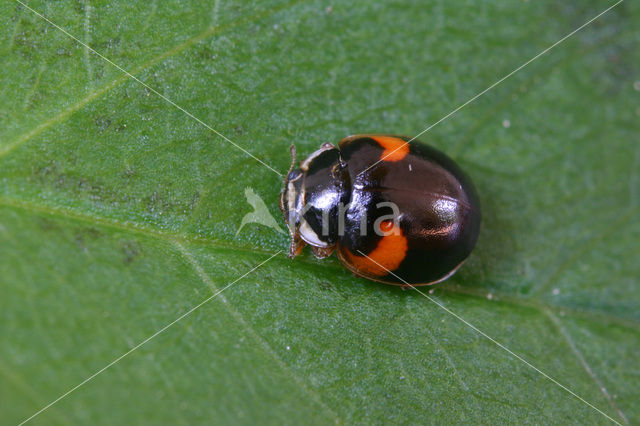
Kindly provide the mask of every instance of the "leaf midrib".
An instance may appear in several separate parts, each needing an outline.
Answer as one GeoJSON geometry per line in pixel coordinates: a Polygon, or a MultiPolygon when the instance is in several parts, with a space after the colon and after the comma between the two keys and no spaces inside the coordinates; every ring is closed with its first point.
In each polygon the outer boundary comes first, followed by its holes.
{"type": "MultiPolygon", "coordinates": [[[[273,252],[259,247],[236,244],[225,241],[212,239],[152,228],[135,222],[122,222],[118,220],[84,213],[64,207],[56,207],[0,196],[0,206],[4,206],[76,221],[98,226],[113,228],[123,232],[149,236],[172,244],[183,243],[198,245],[205,245],[217,249],[239,251],[247,253],[269,256],[273,252]]],[[[456,284],[446,284],[436,288],[437,290],[474,297],[486,300],[488,292],[492,294],[493,301],[534,308],[543,313],[548,310],[565,315],[571,313],[578,317],[584,318],[592,321],[602,320],[639,331],[640,331],[640,322],[601,311],[583,309],[567,306],[546,303],[539,299],[520,297],[486,288],[475,287],[471,288],[456,284]]],[[[304,263],[308,266],[326,269],[342,270],[341,266],[328,263],[320,264],[300,256],[296,261],[304,263]]]]}

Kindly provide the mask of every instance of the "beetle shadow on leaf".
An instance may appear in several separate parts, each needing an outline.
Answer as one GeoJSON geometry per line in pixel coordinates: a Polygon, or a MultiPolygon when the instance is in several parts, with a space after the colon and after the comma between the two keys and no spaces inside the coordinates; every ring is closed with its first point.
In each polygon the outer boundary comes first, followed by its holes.
{"type": "Polygon", "coordinates": [[[508,184],[505,178],[497,178],[472,167],[465,167],[473,177],[479,196],[482,213],[482,219],[479,237],[475,248],[465,263],[455,275],[443,284],[448,287],[456,284],[471,289],[502,287],[509,284],[513,277],[522,274],[521,262],[518,262],[517,227],[510,214],[518,209],[516,205],[519,201],[511,197],[514,192],[503,186],[508,184]]]}

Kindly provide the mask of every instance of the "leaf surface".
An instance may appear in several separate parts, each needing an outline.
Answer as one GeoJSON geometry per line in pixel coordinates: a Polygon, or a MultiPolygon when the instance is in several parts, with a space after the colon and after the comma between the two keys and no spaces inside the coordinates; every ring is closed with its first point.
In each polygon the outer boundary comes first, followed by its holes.
{"type": "MultiPolygon", "coordinates": [[[[27,4],[131,74],[125,74],[17,2],[2,2],[0,119],[0,409],[7,424],[21,422],[289,244],[285,235],[251,223],[235,235],[244,215],[252,210],[244,196],[247,187],[263,198],[277,220],[280,177],[153,92],[158,92],[283,174],[288,169],[290,143],[304,156],[323,143],[357,133],[390,133],[414,136],[612,4],[600,1],[564,6],[551,2],[361,2],[275,1],[33,2],[27,4]]],[[[464,267],[452,278],[427,294],[616,420],[640,422],[639,311],[640,88],[639,5],[624,2],[419,138],[449,154],[472,176],[479,190],[484,215],[480,243],[464,267]]],[[[293,261],[277,256],[34,418],[37,424],[350,423],[608,423],[605,417],[416,292],[391,288],[351,276],[334,257],[320,261],[307,252],[293,261]]]]}

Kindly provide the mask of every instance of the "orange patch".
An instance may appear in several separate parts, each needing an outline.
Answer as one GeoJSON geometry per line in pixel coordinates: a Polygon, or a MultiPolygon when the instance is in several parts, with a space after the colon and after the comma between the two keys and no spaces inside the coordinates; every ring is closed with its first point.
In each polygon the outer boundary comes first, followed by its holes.
{"type": "Polygon", "coordinates": [[[385,220],[387,221],[382,221],[379,226],[381,232],[385,234],[388,234],[392,232],[394,228],[394,222],[391,220],[385,220]]]}
{"type": "Polygon", "coordinates": [[[373,136],[372,138],[382,146],[384,150],[381,156],[381,160],[386,161],[392,162],[396,162],[402,160],[409,152],[409,144],[405,141],[397,137],[389,136],[373,136]]]}
{"type": "Polygon", "coordinates": [[[408,249],[408,242],[399,227],[395,226],[392,221],[386,221],[381,223],[381,228],[385,233],[394,231],[380,240],[376,248],[366,256],[358,255],[352,253],[346,249],[341,249],[341,252],[349,263],[355,268],[357,272],[366,275],[383,276],[388,274],[388,271],[393,271],[398,268],[406,256],[408,249]],[[390,228],[387,222],[391,224],[390,228]],[[383,230],[383,224],[386,229],[383,230]]]}

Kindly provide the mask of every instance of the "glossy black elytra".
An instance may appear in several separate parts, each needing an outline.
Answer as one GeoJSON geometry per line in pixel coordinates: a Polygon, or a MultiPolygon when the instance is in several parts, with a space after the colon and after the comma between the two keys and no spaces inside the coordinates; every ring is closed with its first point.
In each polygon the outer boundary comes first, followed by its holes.
{"type": "Polygon", "coordinates": [[[478,238],[481,216],[478,198],[472,182],[456,163],[440,151],[404,137],[388,135],[354,135],[341,140],[337,146],[326,142],[295,169],[295,150],[292,146],[292,165],[284,184],[280,199],[280,206],[291,235],[290,257],[295,257],[307,243],[318,258],[327,257],[335,251],[342,264],[357,275],[373,280],[395,285],[425,285],[437,283],[451,276],[461,265],[471,252],[478,238]]]}

